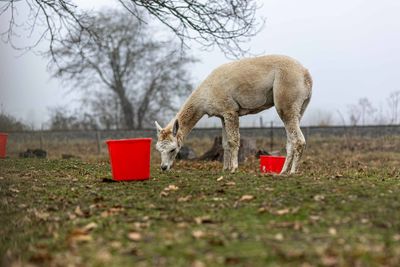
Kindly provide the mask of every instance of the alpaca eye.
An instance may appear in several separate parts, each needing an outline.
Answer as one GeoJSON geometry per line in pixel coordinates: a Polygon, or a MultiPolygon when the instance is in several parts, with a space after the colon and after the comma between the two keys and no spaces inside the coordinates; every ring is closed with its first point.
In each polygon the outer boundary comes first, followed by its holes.
{"type": "Polygon", "coordinates": [[[172,149],[170,152],[170,153],[174,153],[176,150],[177,149],[172,149]]]}

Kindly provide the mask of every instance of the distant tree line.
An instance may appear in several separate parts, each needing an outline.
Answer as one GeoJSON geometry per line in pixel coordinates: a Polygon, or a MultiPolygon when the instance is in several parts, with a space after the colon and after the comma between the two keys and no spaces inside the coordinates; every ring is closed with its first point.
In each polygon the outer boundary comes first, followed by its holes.
{"type": "Polygon", "coordinates": [[[31,127],[23,123],[17,119],[13,116],[9,114],[2,112],[0,112],[0,132],[17,131],[25,131],[30,129],[31,127]]]}
{"type": "Polygon", "coordinates": [[[348,105],[347,110],[343,111],[337,110],[339,120],[335,118],[335,111],[324,110],[316,112],[310,122],[313,125],[321,126],[338,125],[350,125],[354,126],[361,125],[393,125],[400,124],[400,91],[392,91],[386,99],[385,103],[381,103],[378,107],[371,102],[367,97],[361,97],[356,103],[348,105]]]}

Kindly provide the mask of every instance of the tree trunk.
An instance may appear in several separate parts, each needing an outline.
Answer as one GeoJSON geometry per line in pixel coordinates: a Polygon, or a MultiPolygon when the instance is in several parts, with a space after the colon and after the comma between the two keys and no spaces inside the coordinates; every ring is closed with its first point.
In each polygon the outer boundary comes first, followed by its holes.
{"type": "Polygon", "coordinates": [[[158,78],[159,77],[154,77],[156,78],[153,78],[148,88],[146,88],[146,91],[137,110],[137,129],[142,129],[143,125],[143,122],[150,103],[151,97],[156,88],[156,82],[158,78]]]}
{"type": "MultiPolygon", "coordinates": [[[[238,157],[239,162],[243,162],[246,158],[259,156],[261,154],[267,154],[267,152],[266,151],[258,150],[256,146],[255,140],[252,139],[242,138],[240,140],[240,145],[238,157]]],[[[198,159],[203,160],[218,161],[222,162],[223,158],[224,152],[222,144],[222,136],[217,136],[219,137],[215,137],[213,146],[208,151],[198,158],[198,159]]]]}
{"type": "Polygon", "coordinates": [[[123,114],[124,118],[125,128],[129,129],[133,129],[135,128],[134,119],[134,112],[133,107],[131,103],[125,95],[121,95],[119,96],[121,103],[121,107],[123,114]]]}

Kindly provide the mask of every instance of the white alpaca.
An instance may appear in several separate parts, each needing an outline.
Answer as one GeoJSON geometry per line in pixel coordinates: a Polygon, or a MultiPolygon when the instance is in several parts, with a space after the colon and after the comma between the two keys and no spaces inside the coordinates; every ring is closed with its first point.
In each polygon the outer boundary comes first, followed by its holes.
{"type": "Polygon", "coordinates": [[[311,98],[312,80],[308,70],[295,60],[285,56],[272,55],[240,60],[220,66],[211,73],[189,97],[175,117],[164,129],[156,122],[158,134],[158,141],[155,148],[161,152],[161,170],[169,170],[186,137],[198,121],[205,115],[219,117],[222,122],[222,131],[224,154],[224,170],[236,171],[238,167],[238,154],[240,138],[239,129],[239,116],[256,113],[274,106],[283,122],[287,133],[287,157],[281,174],[289,173],[295,173],[305,145],[305,139],[299,127],[300,120],[311,98]]]}

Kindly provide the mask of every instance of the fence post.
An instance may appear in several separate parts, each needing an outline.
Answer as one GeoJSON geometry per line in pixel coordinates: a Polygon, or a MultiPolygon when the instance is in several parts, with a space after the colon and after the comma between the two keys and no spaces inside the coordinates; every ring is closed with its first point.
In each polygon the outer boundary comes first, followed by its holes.
{"type": "Polygon", "coordinates": [[[274,139],[273,128],[273,121],[271,121],[270,124],[270,152],[274,151],[273,150],[273,143],[274,139]]]}
{"type": "Polygon", "coordinates": [[[96,135],[97,147],[97,151],[99,155],[101,152],[101,139],[100,132],[98,131],[96,131],[96,135]]]}
{"type": "Polygon", "coordinates": [[[309,142],[310,130],[310,126],[307,126],[306,129],[306,138],[305,136],[307,147],[309,147],[309,142]]]}

